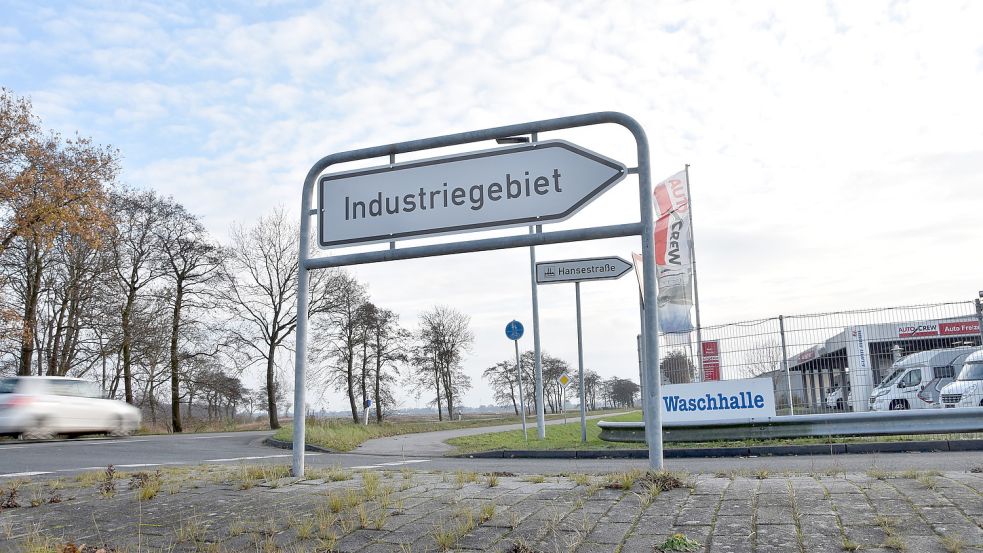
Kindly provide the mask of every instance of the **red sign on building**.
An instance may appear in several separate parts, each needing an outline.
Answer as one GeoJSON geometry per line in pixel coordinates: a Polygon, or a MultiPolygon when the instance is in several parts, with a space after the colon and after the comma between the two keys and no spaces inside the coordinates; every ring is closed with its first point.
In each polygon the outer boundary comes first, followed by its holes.
{"type": "Polygon", "coordinates": [[[976,334],[980,333],[980,326],[978,321],[959,321],[955,322],[943,322],[939,323],[939,334],[945,336],[955,335],[976,334]]]}
{"type": "Polygon", "coordinates": [[[719,345],[718,341],[703,341],[701,345],[703,368],[703,381],[720,380],[720,364],[719,345]]]}

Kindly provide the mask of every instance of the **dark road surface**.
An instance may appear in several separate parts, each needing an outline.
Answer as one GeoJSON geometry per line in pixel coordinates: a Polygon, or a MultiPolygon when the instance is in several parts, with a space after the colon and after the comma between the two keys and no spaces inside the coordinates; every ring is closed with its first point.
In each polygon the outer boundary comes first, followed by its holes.
{"type": "MultiPolygon", "coordinates": [[[[0,479],[37,475],[64,475],[87,470],[100,470],[111,464],[123,470],[179,465],[216,464],[290,464],[290,451],[273,448],[262,444],[271,431],[207,434],[142,436],[120,439],[89,439],[36,443],[12,441],[0,443],[0,479]]],[[[738,470],[781,472],[846,471],[863,471],[875,466],[884,470],[930,469],[960,471],[983,466],[983,452],[948,452],[944,453],[897,453],[713,459],[668,459],[665,468],[693,472],[710,472],[738,470]]],[[[520,474],[571,472],[601,473],[646,467],[645,460],[527,459],[461,459],[427,455],[412,455],[413,445],[405,442],[401,448],[405,455],[307,453],[307,466],[326,466],[335,465],[354,468],[396,468],[407,466],[423,470],[506,471],[520,474]]]]}

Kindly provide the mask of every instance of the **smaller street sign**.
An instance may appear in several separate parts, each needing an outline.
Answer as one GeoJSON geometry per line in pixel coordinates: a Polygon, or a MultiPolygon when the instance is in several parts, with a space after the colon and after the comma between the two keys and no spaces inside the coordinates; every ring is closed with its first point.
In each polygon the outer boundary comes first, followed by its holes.
{"type": "Polygon", "coordinates": [[[366,399],[364,402],[364,407],[367,408],[371,407],[372,403],[372,400],[370,399],[366,399]]]}
{"type": "Polygon", "coordinates": [[[570,381],[568,377],[566,375],[562,375],[559,380],[562,385],[566,386],[569,382],[570,381]]]}
{"type": "Polygon", "coordinates": [[[611,280],[619,278],[632,269],[632,264],[622,258],[614,256],[610,257],[540,262],[536,264],[536,276],[537,284],[563,283],[599,280],[611,280]]]}
{"type": "Polygon", "coordinates": [[[518,340],[522,337],[524,332],[524,328],[522,324],[517,320],[513,320],[507,324],[505,329],[506,335],[509,339],[514,341],[518,340]]]}

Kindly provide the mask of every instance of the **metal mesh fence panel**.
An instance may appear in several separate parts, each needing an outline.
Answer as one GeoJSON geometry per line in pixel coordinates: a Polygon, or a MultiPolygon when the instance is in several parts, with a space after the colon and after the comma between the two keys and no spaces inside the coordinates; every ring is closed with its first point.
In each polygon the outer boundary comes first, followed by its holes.
{"type": "MultiPolygon", "coordinates": [[[[663,382],[668,384],[749,378],[772,378],[779,414],[806,414],[855,411],[930,408],[945,408],[941,391],[958,376],[968,356],[981,349],[980,315],[976,302],[955,302],[782,316],[701,327],[699,343],[696,332],[660,335],[660,366],[663,382]]],[[[972,401],[960,398],[960,407],[972,401]]],[[[979,392],[983,401],[982,381],[979,392]]]]}

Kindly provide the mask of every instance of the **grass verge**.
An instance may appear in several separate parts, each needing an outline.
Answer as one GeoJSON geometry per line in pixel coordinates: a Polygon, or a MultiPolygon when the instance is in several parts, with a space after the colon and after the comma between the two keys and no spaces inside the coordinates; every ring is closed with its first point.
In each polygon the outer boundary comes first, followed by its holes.
{"type": "MultiPolygon", "coordinates": [[[[641,411],[587,421],[587,442],[582,444],[579,420],[563,425],[551,425],[547,430],[546,440],[537,440],[534,425],[528,428],[529,440],[524,439],[521,430],[476,435],[450,439],[446,443],[456,447],[461,454],[498,450],[580,450],[635,449],[646,447],[644,443],[631,443],[609,442],[600,439],[600,428],[596,425],[600,420],[629,422],[642,420],[641,411]]],[[[755,439],[706,442],[667,442],[668,448],[742,447],[792,445],[823,445],[848,443],[893,442],[927,440],[983,439],[983,433],[963,433],[959,434],[875,436],[867,437],[815,437],[766,440],[755,439]]]]}
{"type": "MultiPolygon", "coordinates": [[[[442,421],[384,422],[380,424],[371,422],[367,425],[356,424],[351,421],[332,419],[326,420],[308,419],[306,426],[306,443],[323,447],[338,451],[350,451],[369,439],[407,434],[466,428],[486,427],[518,423],[520,419],[514,416],[489,419],[473,419],[457,421],[442,421]]],[[[276,440],[293,441],[293,425],[285,425],[273,435],[276,440]]],[[[562,415],[547,415],[547,420],[562,418],[562,415]]],[[[591,416],[605,413],[603,411],[591,412],[591,416]]],[[[567,413],[568,420],[577,415],[567,413]]],[[[622,411],[608,411],[614,413],[619,413],[622,411]]],[[[534,420],[531,428],[535,428],[534,420]]]]}

